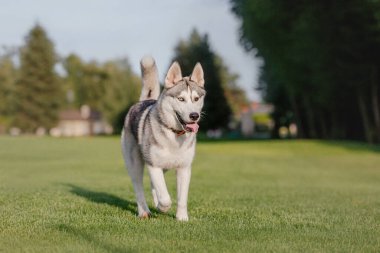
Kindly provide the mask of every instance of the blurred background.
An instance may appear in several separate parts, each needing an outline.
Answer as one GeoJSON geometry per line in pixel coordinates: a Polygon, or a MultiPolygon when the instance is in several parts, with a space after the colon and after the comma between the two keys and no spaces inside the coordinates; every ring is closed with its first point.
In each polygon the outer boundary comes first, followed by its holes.
{"type": "Polygon", "coordinates": [[[185,75],[189,74],[197,61],[204,67],[207,95],[204,110],[206,115],[202,121],[200,138],[240,139],[298,138],[358,140],[373,143],[380,143],[380,0],[314,1],[298,0],[292,1],[264,0],[201,1],[197,0],[182,2],[172,0],[162,1],[74,1],[70,0],[57,2],[42,0],[33,1],[18,0],[3,3],[0,12],[0,134],[17,136],[25,134],[61,136],[75,136],[119,134],[128,108],[138,99],[141,85],[139,63],[140,57],[149,54],[155,57],[162,81],[171,62],[177,59],[185,75]]]}

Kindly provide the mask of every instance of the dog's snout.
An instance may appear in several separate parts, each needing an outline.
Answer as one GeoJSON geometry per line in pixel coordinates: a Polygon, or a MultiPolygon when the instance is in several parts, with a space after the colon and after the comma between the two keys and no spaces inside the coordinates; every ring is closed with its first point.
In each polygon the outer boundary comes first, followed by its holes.
{"type": "Polygon", "coordinates": [[[199,118],[199,114],[195,112],[191,112],[193,113],[190,113],[189,118],[190,116],[190,119],[195,121],[196,120],[199,118]]]}

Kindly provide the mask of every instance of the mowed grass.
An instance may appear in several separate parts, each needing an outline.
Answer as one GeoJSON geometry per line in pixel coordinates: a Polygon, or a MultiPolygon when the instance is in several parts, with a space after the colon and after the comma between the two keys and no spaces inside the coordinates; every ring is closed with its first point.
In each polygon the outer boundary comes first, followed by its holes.
{"type": "MultiPolygon", "coordinates": [[[[0,252],[380,252],[380,148],[356,143],[340,142],[296,141],[203,142],[198,144],[189,197],[189,209],[190,221],[186,223],[175,221],[175,172],[167,172],[166,177],[174,204],[169,214],[160,214],[154,211],[154,217],[148,220],[141,220],[136,217],[136,206],[131,183],[123,164],[118,138],[98,138],[64,139],[27,137],[0,137],[0,252]]],[[[146,194],[151,207],[152,202],[147,174],[145,178],[146,194]]]]}

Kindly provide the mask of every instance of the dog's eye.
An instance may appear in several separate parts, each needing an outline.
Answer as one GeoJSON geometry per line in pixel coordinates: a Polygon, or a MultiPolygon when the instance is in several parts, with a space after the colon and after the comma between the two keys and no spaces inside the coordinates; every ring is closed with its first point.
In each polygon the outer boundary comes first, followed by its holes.
{"type": "Polygon", "coordinates": [[[185,100],[183,97],[178,97],[178,100],[182,102],[186,101],[185,100]]]}
{"type": "Polygon", "coordinates": [[[198,101],[199,99],[199,97],[195,97],[194,100],[194,101],[198,101]]]}

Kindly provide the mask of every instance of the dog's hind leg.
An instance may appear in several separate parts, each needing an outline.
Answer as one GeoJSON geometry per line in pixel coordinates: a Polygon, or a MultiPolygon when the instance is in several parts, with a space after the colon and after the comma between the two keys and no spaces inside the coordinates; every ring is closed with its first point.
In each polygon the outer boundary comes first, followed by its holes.
{"type": "Polygon", "coordinates": [[[141,156],[139,149],[133,138],[127,138],[132,136],[130,135],[125,137],[123,132],[122,139],[122,147],[125,164],[127,168],[128,173],[131,177],[136,198],[138,209],[138,216],[141,218],[148,218],[150,214],[150,211],[146,202],[143,186],[143,181],[144,163],[141,156]]]}

